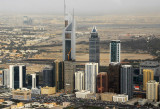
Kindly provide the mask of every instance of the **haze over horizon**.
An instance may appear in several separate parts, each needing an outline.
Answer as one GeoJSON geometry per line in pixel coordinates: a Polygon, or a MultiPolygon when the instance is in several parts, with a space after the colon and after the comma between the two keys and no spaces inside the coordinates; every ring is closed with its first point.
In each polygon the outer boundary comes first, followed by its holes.
{"type": "MultiPolygon", "coordinates": [[[[67,6],[71,10],[73,7],[75,10],[76,15],[97,15],[116,14],[143,14],[141,13],[150,14],[159,13],[160,11],[160,0],[117,0],[66,0],[67,6]]],[[[0,12],[3,13],[46,13],[56,15],[54,14],[59,14],[63,15],[64,7],[64,0],[0,0],[0,12]]]]}

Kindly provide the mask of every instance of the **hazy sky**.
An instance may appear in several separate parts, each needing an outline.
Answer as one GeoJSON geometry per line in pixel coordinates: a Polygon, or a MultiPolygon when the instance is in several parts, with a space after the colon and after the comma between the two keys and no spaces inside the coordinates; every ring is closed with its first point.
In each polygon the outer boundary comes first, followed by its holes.
{"type": "MultiPolygon", "coordinates": [[[[136,13],[155,13],[160,12],[160,0],[66,0],[68,7],[70,7],[70,9],[74,8],[75,10],[76,15],[89,15],[87,14],[94,15],[108,14],[112,14],[131,13],[129,14],[136,13]]],[[[59,14],[63,14],[63,4],[64,0],[0,0],[0,12],[9,12],[14,13],[12,12],[29,13],[42,13],[59,14]]]]}

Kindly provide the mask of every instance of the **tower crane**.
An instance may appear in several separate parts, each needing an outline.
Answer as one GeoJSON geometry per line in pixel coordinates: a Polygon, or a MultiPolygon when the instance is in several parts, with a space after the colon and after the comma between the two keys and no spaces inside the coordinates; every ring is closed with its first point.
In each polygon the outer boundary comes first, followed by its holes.
{"type": "Polygon", "coordinates": [[[67,55],[68,57],[68,62],[69,60],[70,56],[69,58],[71,52],[72,48],[71,48],[67,55]]]}

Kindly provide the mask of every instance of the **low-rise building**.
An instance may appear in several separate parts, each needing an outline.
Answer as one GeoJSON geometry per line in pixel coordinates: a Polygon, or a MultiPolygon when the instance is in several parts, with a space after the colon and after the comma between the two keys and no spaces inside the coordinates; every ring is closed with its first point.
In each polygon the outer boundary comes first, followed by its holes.
{"type": "Polygon", "coordinates": [[[23,106],[26,108],[30,108],[32,106],[31,103],[28,103],[23,106]]]}
{"type": "Polygon", "coordinates": [[[100,94],[96,93],[89,93],[91,94],[87,94],[86,98],[89,99],[95,100],[99,100],[100,98],[100,94]]]}
{"type": "Polygon", "coordinates": [[[51,95],[56,93],[56,88],[54,87],[50,87],[46,86],[46,87],[41,88],[41,94],[44,94],[51,95]]]}
{"type": "Polygon", "coordinates": [[[21,90],[17,89],[19,90],[13,90],[12,93],[12,99],[19,100],[23,100],[25,101],[28,100],[26,101],[31,100],[31,90],[26,89],[24,90],[25,89],[21,90]]]}
{"type": "Polygon", "coordinates": [[[83,90],[75,93],[76,94],[76,98],[87,98],[87,94],[90,94],[90,91],[83,90]]]}
{"type": "Polygon", "coordinates": [[[122,102],[120,103],[124,102],[127,102],[128,100],[128,95],[120,94],[113,96],[113,101],[116,102],[122,102]]]}
{"type": "Polygon", "coordinates": [[[31,89],[31,93],[34,94],[41,94],[41,89],[35,88],[36,89],[31,89]]]}
{"type": "Polygon", "coordinates": [[[117,95],[115,94],[117,93],[104,92],[106,93],[102,93],[100,94],[102,102],[103,101],[113,101],[113,96],[117,95]]]}
{"type": "Polygon", "coordinates": [[[63,107],[67,107],[71,105],[71,102],[63,102],[63,107]]]}
{"type": "Polygon", "coordinates": [[[148,101],[147,99],[140,99],[139,101],[138,99],[138,104],[142,106],[146,104],[148,101]]]}

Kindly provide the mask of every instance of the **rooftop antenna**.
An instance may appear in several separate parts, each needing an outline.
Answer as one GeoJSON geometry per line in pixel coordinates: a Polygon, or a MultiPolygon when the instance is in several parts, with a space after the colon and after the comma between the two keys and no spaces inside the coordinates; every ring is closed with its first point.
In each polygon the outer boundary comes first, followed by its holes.
{"type": "Polygon", "coordinates": [[[74,20],[74,7],[73,9],[73,22],[74,20]]]}
{"type": "Polygon", "coordinates": [[[66,14],[66,1],[64,0],[64,17],[66,14]]]}

